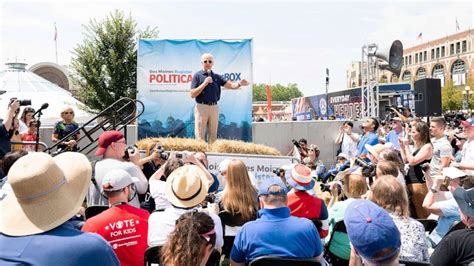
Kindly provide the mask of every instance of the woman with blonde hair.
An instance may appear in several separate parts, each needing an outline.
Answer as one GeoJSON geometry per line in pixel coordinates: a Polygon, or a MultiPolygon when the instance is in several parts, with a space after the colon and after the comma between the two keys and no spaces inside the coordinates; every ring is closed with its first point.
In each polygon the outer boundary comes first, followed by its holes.
{"type": "Polygon", "coordinates": [[[170,266],[185,266],[192,265],[205,266],[214,248],[216,240],[216,234],[214,228],[214,222],[210,216],[203,212],[189,212],[184,214],[176,221],[176,225],[174,230],[169,236],[161,251],[161,261],[163,265],[170,266]]]}
{"type": "Polygon", "coordinates": [[[409,165],[409,169],[405,177],[406,184],[410,195],[410,202],[412,210],[412,217],[422,219],[426,218],[429,214],[426,209],[424,209],[422,205],[425,197],[428,192],[428,189],[426,185],[425,172],[428,170],[423,167],[432,160],[433,147],[430,140],[429,126],[424,122],[418,122],[412,127],[411,136],[414,142],[414,149],[412,152],[409,146],[409,139],[400,138],[400,148],[403,161],[409,165]]]}
{"type": "Polygon", "coordinates": [[[221,193],[221,196],[219,204],[220,210],[224,210],[235,215],[240,215],[243,220],[247,221],[256,219],[256,215],[258,207],[257,192],[250,179],[247,168],[243,161],[239,160],[231,160],[227,168],[226,185],[224,189],[221,193]]]}
{"type": "Polygon", "coordinates": [[[348,265],[351,251],[350,244],[347,233],[336,231],[332,233],[336,223],[343,221],[345,212],[349,204],[356,199],[360,199],[367,193],[368,189],[366,178],[359,172],[352,172],[349,168],[337,175],[335,179],[340,181],[333,182],[330,187],[331,189],[331,199],[329,205],[329,237],[325,238],[327,242],[332,241],[328,247],[328,256],[330,257],[332,265],[348,265]],[[348,199],[339,202],[338,199],[345,196],[348,199]]]}
{"type": "Polygon", "coordinates": [[[403,186],[393,175],[386,175],[377,178],[372,187],[369,199],[389,212],[400,232],[401,238],[401,245],[399,259],[410,261],[428,261],[429,257],[427,245],[425,239],[425,230],[422,224],[414,219],[409,217],[409,205],[407,192],[403,186]]]}
{"type": "MultiPolygon", "coordinates": [[[[66,107],[60,113],[62,120],[57,122],[54,127],[54,130],[52,136],[52,142],[56,143],[67,136],[74,131],[80,127],[74,120],[74,110],[70,107],[66,107]]],[[[65,151],[78,151],[77,142],[80,137],[80,133],[79,131],[74,134],[70,136],[63,142],[57,146],[57,150],[62,152],[65,151]]]]}

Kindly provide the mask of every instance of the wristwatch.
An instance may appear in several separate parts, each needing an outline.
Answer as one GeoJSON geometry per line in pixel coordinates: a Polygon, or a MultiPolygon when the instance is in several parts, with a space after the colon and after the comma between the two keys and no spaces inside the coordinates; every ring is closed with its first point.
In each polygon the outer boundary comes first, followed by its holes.
{"type": "Polygon", "coordinates": [[[437,193],[438,191],[436,188],[432,187],[431,186],[430,191],[433,193],[437,193]]]}

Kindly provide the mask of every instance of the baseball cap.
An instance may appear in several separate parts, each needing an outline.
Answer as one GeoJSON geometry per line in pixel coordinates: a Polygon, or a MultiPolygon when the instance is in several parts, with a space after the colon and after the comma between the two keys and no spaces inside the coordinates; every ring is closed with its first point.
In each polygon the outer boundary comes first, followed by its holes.
{"type": "Polygon", "coordinates": [[[464,188],[460,187],[459,187],[454,191],[453,195],[460,209],[463,214],[472,218],[474,218],[474,188],[469,189],[465,190],[464,188]]]}
{"type": "Polygon", "coordinates": [[[363,258],[373,262],[385,260],[397,255],[401,246],[400,233],[393,220],[387,211],[370,201],[359,199],[352,202],[347,208],[344,217],[344,221],[351,244],[363,258]],[[383,256],[379,254],[383,251],[383,256]]]}
{"type": "Polygon", "coordinates": [[[474,126],[474,119],[472,118],[470,118],[464,121],[461,121],[461,124],[465,127],[469,127],[474,126]]]}
{"type": "Polygon", "coordinates": [[[338,159],[339,158],[344,158],[345,160],[349,160],[349,156],[344,153],[342,153],[342,152],[338,154],[336,158],[338,159]]]}
{"type": "Polygon", "coordinates": [[[124,136],[122,132],[114,130],[110,130],[112,131],[106,131],[102,133],[98,140],[99,147],[98,148],[96,152],[96,156],[100,156],[104,154],[107,149],[110,145],[112,143],[124,138],[124,136]]]}
{"type": "Polygon", "coordinates": [[[139,178],[133,177],[126,171],[122,169],[114,169],[107,173],[104,177],[102,184],[102,191],[117,191],[122,189],[130,185],[130,184],[139,182],[139,178]]]}
{"type": "Polygon", "coordinates": [[[270,177],[266,179],[260,184],[258,192],[258,196],[264,195],[275,194],[287,194],[287,188],[285,184],[284,185],[282,181],[280,178],[276,177],[270,177]],[[269,192],[269,187],[276,185],[280,187],[281,189],[277,192],[269,192]]]}

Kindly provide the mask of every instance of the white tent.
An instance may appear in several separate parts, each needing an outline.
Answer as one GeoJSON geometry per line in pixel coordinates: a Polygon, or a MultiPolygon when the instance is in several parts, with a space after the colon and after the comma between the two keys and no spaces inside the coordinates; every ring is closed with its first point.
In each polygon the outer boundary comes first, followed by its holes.
{"type": "MultiPolygon", "coordinates": [[[[11,98],[15,97],[21,100],[31,100],[33,109],[37,110],[41,107],[43,103],[48,103],[49,107],[43,111],[41,118],[42,126],[51,126],[56,122],[61,120],[60,114],[63,109],[68,106],[72,107],[75,113],[75,121],[80,124],[84,123],[96,116],[83,110],[85,105],[73,97],[71,93],[41,77],[32,72],[25,69],[26,64],[22,63],[7,63],[8,69],[4,71],[0,72],[0,91],[6,91],[0,97],[0,116],[2,117],[6,111],[11,98]]],[[[24,109],[21,108],[20,113],[24,109]]]]}

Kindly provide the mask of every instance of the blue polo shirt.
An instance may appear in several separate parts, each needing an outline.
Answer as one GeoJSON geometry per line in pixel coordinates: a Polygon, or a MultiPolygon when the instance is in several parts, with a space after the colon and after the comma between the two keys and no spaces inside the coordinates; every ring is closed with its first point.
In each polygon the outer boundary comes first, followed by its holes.
{"type": "Polygon", "coordinates": [[[393,144],[395,149],[398,150],[400,150],[399,138],[403,131],[402,131],[399,133],[398,134],[395,130],[391,130],[387,135],[386,137],[386,141],[387,143],[391,143],[393,144]]]}
{"type": "Polygon", "coordinates": [[[378,137],[374,132],[369,132],[369,134],[365,135],[365,134],[363,135],[359,142],[358,148],[358,152],[357,156],[359,157],[363,154],[367,155],[368,154],[368,150],[365,148],[365,144],[374,145],[379,144],[378,137]]]}
{"type": "MultiPolygon", "coordinates": [[[[211,75],[213,82],[207,85],[201,93],[195,99],[197,103],[201,103],[218,102],[220,99],[221,92],[221,88],[227,81],[223,76],[218,74],[211,71],[211,75]]],[[[208,73],[203,70],[200,70],[193,75],[191,86],[191,90],[197,87],[204,82],[204,80],[208,77],[208,73]]]]}
{"type": "Polygon", "coordinates": [[[238,263],[242,263],[249,262],[258,257],[268,255],[283,257],[306,258],[313,258],[319,256],[323,251],[321,241],[317,229],[309,219],[290,216],[290,209],[287,207],[273,209],[263,209],[259,211],[259,218],[255,221],[251,221],[242,226],[242,229],[236,237],[234,243],[230,256],[232,260],[238,263]]]}
{"type": "Polygon", "coordinates": [[[49,231],[40,234],[24,236],[9,236],[0,233],[0,265],[99,265],[120,265],[118,260],[111,246],[100,236],[96,234],[82,232],[74,228],[70,222],[67,222],[49,231]]]}

